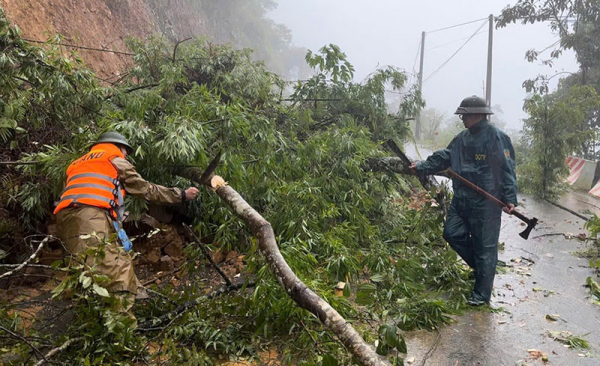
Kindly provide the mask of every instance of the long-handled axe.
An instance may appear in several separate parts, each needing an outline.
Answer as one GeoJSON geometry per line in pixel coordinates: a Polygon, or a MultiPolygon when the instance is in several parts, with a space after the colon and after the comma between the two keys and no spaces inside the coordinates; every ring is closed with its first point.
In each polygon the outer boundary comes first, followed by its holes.
{"type": "MultiPolygon", "coordinates": [[[[448,176],[456,179],[460,181],[470,188],[474,190],[479,194],[490,200],[495,203],[502,208],[509,207],[504,203],[489,193],[474,184],[457,173],[450,169],[446,169],[444,172],[448,176]]],[[[531,231],[534,229],[538,222],[538,219],[534,217],[530,219],[525,216],[519,212],[514,210],[510,213],[517,217],[521,220],[527,224],[527,228],[522,232],[518,235],[527,240],[529,236],[531,231]]]]}

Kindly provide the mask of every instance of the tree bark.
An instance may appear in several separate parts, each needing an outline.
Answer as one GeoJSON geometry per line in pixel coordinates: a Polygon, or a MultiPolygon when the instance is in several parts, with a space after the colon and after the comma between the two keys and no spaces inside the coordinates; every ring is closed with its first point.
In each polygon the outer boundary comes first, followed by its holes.
{"type": "MultiPolygon", "coordinates": [[[[265,258],[271,270],[275,275],[280,284],[284,287],[288,295],[301,307],[316,315],[325,326],[334,333],[358,361],[365,366],[389,366],[389,362],[380,358],[376,353],[373,348],[369,346],[349,323],[332,307],[311,290],[296,276],[283,257],[279,250],[271,224],[266,220],[243,199],[232,187],[225,185],[214,186],[213,181],[208,184],[220,198],[224,200],[249,227],[257,239],[260,251],[265,258]]],[[[183,176],[193,180],[201,175],[201,172],[193,172],[194,168],[187,168],[179,173],[183,176]]]]}

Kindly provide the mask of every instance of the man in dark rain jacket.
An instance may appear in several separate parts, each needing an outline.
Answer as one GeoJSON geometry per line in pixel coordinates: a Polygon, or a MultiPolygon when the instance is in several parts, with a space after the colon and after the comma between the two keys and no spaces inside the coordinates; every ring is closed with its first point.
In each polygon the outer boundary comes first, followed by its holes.
{"type": "MultiPolygon", "coordinates": [[[[459,116],[467,129],[459,133],[445,149],[434,152],[427,160],[416,163],[410,166],[417,174],[430,175],[449,168],[508,205],[504,212],[511,213],[517,205],[515,163],[515,153],[509,137],[503,132],[488,122],[487,115],[494,114],[482,98],[473,96],[464,99],[455,113],[459,116]]],[[[501,223],[501,209],[494,203],[488,200],[457,180],[453,179],[454,198],[449,209],[443,236],[450,245],[475,272],[475,285],[468,300],[469,305],[477,306],[489,303],[491,296],[498,256],[498,241],[501,223]]]]}

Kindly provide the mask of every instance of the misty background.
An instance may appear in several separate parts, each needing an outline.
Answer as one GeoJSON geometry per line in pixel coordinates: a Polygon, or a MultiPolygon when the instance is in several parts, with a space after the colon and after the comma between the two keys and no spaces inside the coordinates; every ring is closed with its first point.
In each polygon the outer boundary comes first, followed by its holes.
{"type": "MultiPolygon", "coordinates": [[[[315,51],[329,43],[337,44],[348,56],[349,61],[355,66],[355,81],[360,81],[379,67],[390,65],[396,66],[410,73],[410,84],[416,83],[419,66],[418,54],[422,31],[427,32],[479,19],[484,20],[446,30],[427,34],[425,44],[423,95],[427,104],[426,108],[435,108],[450,118],[463,98],[474,94],[485,97],[484,86],[486,77],[488,30],[487,17],[491,14],[498,16],[502,9],[514,3],[503,0],[435,0],[415,2],[388,0],[361,1],[357,0],[278,0],[278,6],[267,14],[275,22],[284,24],[291,32],[291,40],[294,45],[315,51]],[[475,33],[477,33],[444,67],[433,73],[475,33]]],[[[578,69],[573,52],[567,51],[550,67],[541,63],[555,47],[551,47],[542,54],[536,62],[530,63],[525,60],[525,52],[530,49],[543,50],[559,40],[558,34],[553,34],[548,23],[526,24],[515,24],[499,29],[494,29],[493,50],[492,105],[499,105],[503,113],[498,115],[506,124],[507,129],[520,130],[527,115],[522,109],[523,101],[527,94],[522,87],[523,80],[534,78],[539,74],[550,75],[564,71],[574,71],[578,69]]],[[[555,88],[560,78],[556,77],[550,83],[551,89],[555,88]]]]}

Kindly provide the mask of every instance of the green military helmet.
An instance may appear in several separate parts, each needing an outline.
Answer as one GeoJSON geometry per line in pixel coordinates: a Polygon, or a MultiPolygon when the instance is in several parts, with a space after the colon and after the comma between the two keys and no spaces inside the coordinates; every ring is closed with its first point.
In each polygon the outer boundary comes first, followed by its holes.
{"type": "Polygon", "coordinates": [[[454,114],[462,115],[471,114],[482,114],[489,115],[493,114],[492,110],[489,107],[484,99],[477,96],[473,95],[462,100],[460,105],[454,114]]]}
{"type": "Polygon", "coordinates": [[[102,133],[98,139],[94,144],[105,143],[111,143],[119,145],[124,146],[130,155],[133,151],[133,147],[131,147],[127,141],[124,136],[117,132],[112,132],[108,132],[102,133]]]}

